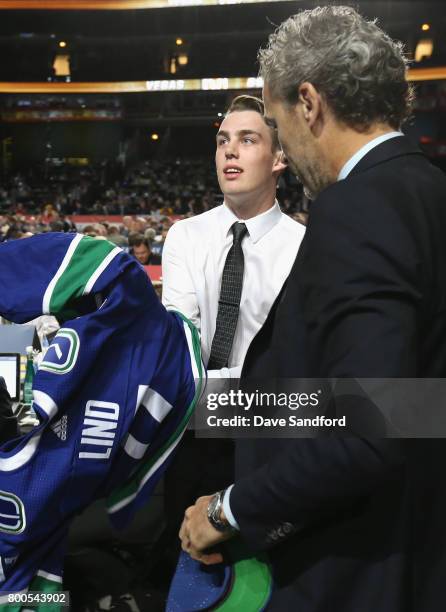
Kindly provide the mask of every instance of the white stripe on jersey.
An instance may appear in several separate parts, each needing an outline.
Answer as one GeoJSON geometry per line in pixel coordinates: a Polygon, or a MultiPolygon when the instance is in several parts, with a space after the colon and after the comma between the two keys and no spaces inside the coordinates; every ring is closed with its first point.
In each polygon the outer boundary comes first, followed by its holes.
{"type": "Polygon", "coordinates": [[[42,410],[48,417],[49,421],[57,414],[58,410],[58,406],[50,396],[43,392],[38,390],[33,390],[33,400],[42,410]]]}
{"type": "Polygon", "coordinates": [[[8,453],[0,453],[0,471],[4,471],[7,472],[12,471],[24,465],[32,458],[38,447],[43,431],[39,431],[41,433],[33,435],[19,452],[9,457],[2,456],[8,453]]]}
{"type": "Polygon", "coordinates": [[[135,416],[139,407],[142,403],[144,397],[149,387],[148,385],[139,385],[138,388],[137,396],[137,400],[135,408],[135,416]]]}
{"type": "Polygon", "coordinates": [[[172,405],[167,402],[162,396],[153,389],[148,388],[146,392],[142,401],[142,404],[153,418],[160,423],[161,423],[170,411],[172,409],[172,405]]]}
{"type": "Polygon", "coordinates": [[[149,447],[149,443],[144,444],[140,442],[129,433],[124,446],[124,449],[127,454],[134,459],[138,460],[142,458],[149,447]]]}
{"type": "Polygon", "coordinates": [[[117,247],[111,251],[104,259],[87,282],[82,295],[86,295],[90,293],[93,287],[97,280],[110,263],[118,254],[123,252],[120,247],[117,247]]]}
{"type": "Polygon", "coordinates": [[[38,570],[37,575],[46,579],[50,581],[56,582],[62,584],[63,581],[61,576],[56,575],[52,573],[47,572],[43,570],[38,570]]]}

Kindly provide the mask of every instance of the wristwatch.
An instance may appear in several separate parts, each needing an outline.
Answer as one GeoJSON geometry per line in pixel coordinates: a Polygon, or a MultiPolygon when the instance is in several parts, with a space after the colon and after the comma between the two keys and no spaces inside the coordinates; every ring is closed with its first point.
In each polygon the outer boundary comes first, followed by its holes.
{"type": "Polygon", "coordinates": [[[209,521],[214,528],[218,531],[222,533],[227,533],[231,532],[235,530],[226,518],[222,518],[221,514],[222,514],[223,499],[226,492],[226,490],[222,490],[214,494],[211,499],[208,506],[207,511],[207,516],[209,521]]]}

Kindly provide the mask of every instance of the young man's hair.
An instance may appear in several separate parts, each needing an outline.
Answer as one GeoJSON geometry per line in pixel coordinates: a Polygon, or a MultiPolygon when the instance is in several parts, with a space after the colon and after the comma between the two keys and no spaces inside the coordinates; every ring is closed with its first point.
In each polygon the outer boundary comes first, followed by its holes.
{"type": "MultiPolygon", "coordinates": [[[[253,111],[259,113],[264,119],[264,103],[260,98],[249,95],[239,95],[232,100],[225,114],[225,117],[234,112],[247,111],[253,111]]],[[[275,152],[281,149],[281,147],[278,139],[277,130],[273,128],[265,122],[271,133],[272,143],[272,151],[275,152]]]]}

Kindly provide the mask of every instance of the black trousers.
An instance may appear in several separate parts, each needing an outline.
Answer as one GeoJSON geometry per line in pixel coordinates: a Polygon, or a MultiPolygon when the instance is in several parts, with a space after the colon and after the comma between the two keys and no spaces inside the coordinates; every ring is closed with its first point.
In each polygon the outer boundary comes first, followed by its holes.
{"type": "Polygon", "coordinates": [[[234,480],[234,444],[232,440],[195,438],[193,431],[186,431],[177,453],[165,476],[165,491],[166,515],[168,523],[173,528],[180,527],[186,508],[194,503],[198,497],[212,494],[232,484],[234,480]]]}
{"type": "Polygon", "coordinates": [[[172,464],[168,467],[164,480],[164,491],[166,526],[157,546],[157,552],[168,563],[164,567],[164,574],[169,573],[169,581],[175,569],[180,549],[180,541],[178,535],[187,507],[194,504],[197,498],[204,495],[209,495],[227,487],[234,482],[234,444],[232,440],[222,439],[208,439],[196,438],[193,431],[188,430],[184,435],[172,464]]]}

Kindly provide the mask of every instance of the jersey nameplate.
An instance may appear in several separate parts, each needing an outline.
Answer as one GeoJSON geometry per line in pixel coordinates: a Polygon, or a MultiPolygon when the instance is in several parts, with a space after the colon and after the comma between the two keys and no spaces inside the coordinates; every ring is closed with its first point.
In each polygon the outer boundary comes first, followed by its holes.
{"type": "Polygon", "coordinates": [[[105,460],[110,457],[114,442],[119,416],[119,405],[115,403],[91,400],[87,402],[83,424],[81,443],[81,448],[88,447],[89,450],[82,450],[79,454],[79,459],[98,459],[105,460]]]}

